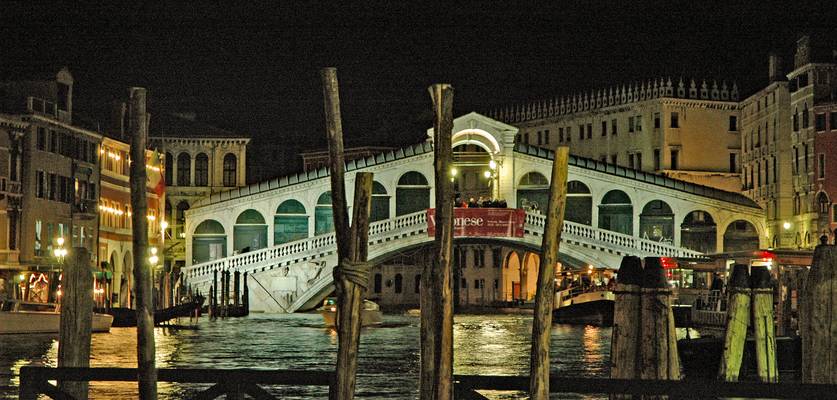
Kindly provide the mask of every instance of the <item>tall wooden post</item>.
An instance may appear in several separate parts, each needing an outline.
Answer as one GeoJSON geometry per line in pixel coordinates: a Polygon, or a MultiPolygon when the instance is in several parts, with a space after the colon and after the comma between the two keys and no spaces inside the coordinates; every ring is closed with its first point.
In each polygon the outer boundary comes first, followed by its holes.
{"type": "MultiPolygon", "coordinates": [[[[90,255],[87,249],[80,247],[72,248],[69,258],[65,260],[63,271],[63,295],[60,312],[60,331],[58,355],[58,367],[89,367],[91,340],[93,297],[93,278],[90,267],[90,255]]],[[[61,388],[77,399],[88,399],[88,382],[84,381],[61,382],[61,388]]]]}
{"type": "Polygon", "coordinates": [[[369,215],[371,208],[371,196],[373,181],[373,173],[359,173],[355,175],[354,211],[351,228],[349,224],[345,190],[343,153],[342,123],[340,114],[339,89],[335,68],[325,68],[320,71],[323,85],[326,126],[329,142],[331,188],[334,225],[338,251],[339,264],[334,270],[335,287],[338,300],[336,322],[338,334],[338,347],[336,387],[331,393],[331,397],[342,400],[353,398],[356,384],[357,359],[362,318],[362,305],[368,283],[369,268],[367,264],[369,215]]]}
{"type": "Polygon", "coordinates": [[[453,291],[452,272],[453,230],[453,206],[454,196],[451,178],[452,152],[452,137],[453,119],[452,115],[453,89],[449,84],[434,84],[429,89],[433,104],[435,117],[434,126],[434,161],[436,200],[435,215],[435,224],[436,228],[434,253],[423,269],[421,287],[421,345],[420,396],[421,400],[440,400],[451,399],[453,395],[452,375],[453,369],[453,291]]]}
{"type": "Polygon", "coordinates": [[[719,379],[729,382],[738,382],[747,333],[747,329],[750,318],[750,295],[748,265],[735,264],[733,270],[728,287],[730,292],[726,318],[727,324],[724,349],[718,374],[719,379]]]}
{"type": "Polygon", "coordinates": [[[668,286],[664,269],[659,257],[646,257],[641,288],[641,336],[640,379],[680,380],[680,368],[676,342],[676,334],[671,306],[672,291],[668,286]]]}
{"type": "Polygon", "coordinates": [[[626,379],[634,379],[638,377],[638,366],[640,342],[641,309],[640,290],[643,270],[641,258],[633,256],[624,256],[617,274],[618,280],[615,292],[614,319],[612,331],[611,352],[611,378],[626,379]]]}
{"type": "Polygon", "coordinates": [[[802,338],[802,381],[808,383],[837,384],[837,340],[833,339],[837,336],[837,246],[828,246],[820,245],[815,248],[812,265],[805,282],[802,305],[800,312],[800,334],[802,338]]]}
{"type": "Polygon", "coordinates": [[[146,155],[148,127],[148,116],[146,112],[146,89],[134,87],[130,89],[130,128],[132,133],[130,175],[132,218],[134,280],[136,288],[138,381],[140,400],[157,399],[157,371],[155,361],[155,349],[152,286],[152,270],[147,259],[149,256],[148,247],[147,208],[146,191],[147,184],[146,171],[146,155]]]}
{"type": "Polygon", "coordinates": [[[550,362],[549,353],[555,292],[555,266],[558,261],[558,254],[565,210],[567,186],[569,147],[565,146],[556,147],[554,156],[546,223],[542,243],[540,262],[538,273],[532,334],[532,343],[530,355],[530,396],[534,399],[547,399],[549,395],[549,382],[550,362]]]}
{"type": "Polygon", "coordinates": [[[210,289],[210,304],[209,311],[211,319],[217,318],[218,309],[218,300],[217,296],[218,290],[218,271],[216,268],[213,272],[213,284],[210,289]]]}
{"type": "Polygon", "coordinates": [[[760,381],[765,382],[778,382],[778,375],[776,353],[776,342],[773,313],[773,290],[771,286],[770,273],[765,266],[752,266],[751,271],[752,305],[757,371],[760,381]]]}
{"type": "Polygon", "coordinates": [[[233,285],[233,303],[237,311],[240,304],[240,281],[241,275],[240,271],[236,270],[233,274],[234,274],[233,285]]]}
{"type": "Polygon", "coordinates": [[[244,315],[249,315],[249,291],[247,279],[248,279],[248,272],[243,272],[243,279],[242,302],[242,306],[244,311],[244,315]]]}

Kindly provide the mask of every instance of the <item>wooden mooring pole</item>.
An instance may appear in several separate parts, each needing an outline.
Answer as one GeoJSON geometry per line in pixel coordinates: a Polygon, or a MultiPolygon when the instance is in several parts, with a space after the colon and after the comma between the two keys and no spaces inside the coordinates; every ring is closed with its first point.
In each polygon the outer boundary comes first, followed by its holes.
{"type": "Polygon", "coordinates": [[[237,311],[240,304],[240,299],[241,301],[240,292],[240,284],[241,275],[240,271],[236,270],[233,274],[234,274],[233,283],[233,305],[237,311]]]}
{"type": "MultiPolygon", "coordinates": [[[[89,367],[91,340],[93,300],[93,278],[90,271],[90,254],[86,248],[76,247],[72,251],[64,263],[62,285],[63,283],[63,296],[61,300],[59,345],[58,354],[58,367],[89,367]]],[[[76,399],[82,400],[88,398],[88,382],[82,381],[67,381],[61,382],[60,387],[76,399]]]]}
{"type": "Polygon", "coordinates": [[[775,329],[773,307],[773,292],[770,273],[765,266],[753,266],[751,269],[752,309],[757,368],[757,372],[760,382],[778,382],[775,329]]]}
{"type": "Polygon", "coordinates": [[[680,380],[680,368],[673,314],[671,307],[672,291],[668,286],[666,275],[659,257],[646,257],[643,272],[643,278],[641,286],[641,320],[640,371],[639,378],[646,379],[680,380]]]}
{"type": "Polygon", "coordinates": [[[146,89],[134,87],[129,89],[130,96],[130,128],[132,133],[130,175],[131,203],[133,212],[132,221],[134,279],[136,289],[138,381],[140,400],[152,400],[157,398],[157,372],[155,360],[155,349],[152,284],[153,284],[152,267],[149,262],[147,218],[146,181],[146,156],[148,125],[148,116],[146,112],[146,89]]]}
{"type": "Polygon", "coordinates": [[[247,279],[248,279],[248,272],[243,272],[243,279],[242,302],[242,306],[244,311],[244,315],[249,315],[249,291],[247,279]]]}
{"type": "Polygon", "coordinates": [[[802,381],[808,383],[837,384],[837,336],[837,246],[820,245],[815,248],[812,264],[805,283],[800,313],[800,332],[802,339],[802,381]]]}
{"type": "Polygon", "coordinates": [[[612,330],[611,353],[611,378],[628,379],[634,379],[638,377],[640,338],[641,312],[640,287],[642,280],[643,269],[641,258],[633,256],[624,256],[617,274],[618,279],[615,292],[614,321],[612,330]]]}
{"type": "Polygon", "coordinates": [[[347,211],[344,174],[342,125],[340,113],[339,90],[335,68],[325,68],[320,71],[323,86],[326,126],[329,143],[332,206],[339,263],[334,270],[335,289],[337,294],[337,305],[336,326],[338,334],[338,353],[336,371],[336,387],[329,393],[332,399],[348,400],[354,397],[356,382],[357,361],[362,317],[363,301],[368,283],[369,267],[367,263],[369,219],[373,181],[373,173],[360,173],[355,174],[355,182],[352,223],[350,228],[347,211]]]}
{"type": "Polygon", "coordinates": [[[538,273],[535,301],[530,358],[530,395],[532,399],[549,399],[549,382],[550,362],[549,353],[555,293],[555,266],[558,261],[558,255],[566,202],[569,150],[568,146],[560,146],[555,149],[553,164],[550,193],[548,204],[546,223],[542,242],[540,262],[538,273]]]}
{"type": "Polygon", "coordinates": [[[719,379],[729,382],[734,382],[738,381],[741,367],[748,326],[750,319],[750,291],[748,265],[737,264],[733,266],[733,271],[729,281],[729,297],[727,309],[725,342],[718,375],[719,379]]]}
{"type": "Polygon", "coordinates": [[[453,395],[453,301],[452,262],[453,240],[453,207],[454,197],[451,177],[452,155],[452,139],[453,119],[452,115],[453,89],[449,84],[434,84],[429,89],[434,109],[434,165],[436,198],[435,217],[435,243],[433,254],[425,265],[422,275],[420,288],[421,330],[420,399],[425,400],[444,400],[451,399],[453,395]]]}

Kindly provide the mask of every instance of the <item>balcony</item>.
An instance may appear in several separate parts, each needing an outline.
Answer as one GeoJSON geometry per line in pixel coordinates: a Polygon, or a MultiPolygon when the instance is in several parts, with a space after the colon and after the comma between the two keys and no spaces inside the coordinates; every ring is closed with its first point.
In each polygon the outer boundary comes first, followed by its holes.
{"type": "Polygon", "coordinates": [[[57,118],[58,114],[58,108],[57,103],[36,97],[29,96],[31,97],[27,97],[27,110],[36,114],[48,116],[53,118],[57,118]]]}
{"type": "Polygon", "coordinates": [[[81,200],[77,200],[73,205],[73,216],[80,219],[84,220],[88,220],[96,218],[97,214],[97,203],[95,200],[83,199],[81,200]]]}

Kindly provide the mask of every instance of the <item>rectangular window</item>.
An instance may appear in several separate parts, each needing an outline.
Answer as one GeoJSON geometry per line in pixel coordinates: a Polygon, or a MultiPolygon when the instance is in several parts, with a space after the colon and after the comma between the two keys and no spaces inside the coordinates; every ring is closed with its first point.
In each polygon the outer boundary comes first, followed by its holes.
{"type": "Polygon", "coordinates": [[[592,137],[592,123],[588,123],[587,126],[587,139],[591,139],[592,137]]]}
{"type": "Polygon", "coordinates": [[[461,288],[466,289],[467,287],[467,279],[465,278],[461,278],[461,288]]]}
{"type": "Polygon", "coordinates": [[[45,151],[47,147],[47,138],[46,129],[42,127],[38,127],[37,129],[36,140],[36,147],[38,150],[45,151]]]}
{"type": "Polygon", "coordinates": [[[479,279],[475,279],[474,282],[474,287],[475,289],[479,289],[480,288],[479,284],[480,286],[480,281],[479,279]]]}
{"type": "Polygon", "coordinates": [[[618,158],[618,154],[614,154],[612,155],[611,156],[611,163],[615,165],[617,164],[618,158]]]}
{"type": "Polygon", "coordinates": [[[777,165],[777,158],[775,157],[774,156],[772,160],[773,176],[773,183],[777,183],[777,177],[778,175],[777,170],[778,172],[777,165]]]}
{"type": "Polygon", "coordinates": [[[581,124],[577,127],[579,127],[579,140],[583,140],[584,138],[584,126],[585,125],[581,124]]]}
{"type": "Polygon", "coordinates": [[[670,169],[674,170],[678,170],[679,160],[679,151],[677,150],[671,150],[670,155],[671,156],[670,169]]]}
{"type": "Polygon", "coordinates": [[[679,128],[679,113],[677,112],[671,112],[670,119],[670,127],[673,128],[679,128]]]}
{"type": "Polygon", "coordinates": [[[817,132],[821,132],[826,130],[826,119],[825,114],[817,114],[815,117],[815,128],[817,132]]]}
{"type": "Polygon", "coordinates": [[[601,124],[601,136],[603,136],[603,137],[607,135],[607,121],[602,121],[601,124]]]}
{"type": "Polygon", "coordinates": [[[36,198],[45,198],[45,175],[43,171],[36,171],[36,198]]]}
{"type": "Polygon", "coordinates": [[[818,172],[817,170],[818,175],[818,179],[824,179],[825,177],[825,154],[821,153],[819,154],[818,155],[818,172]]]}
{"type": "Polygon", "coordinates": [[[615,136],[618,134],[617,127],[617,119],[613,119],[611,122],[611,135],[615,136]]]}
{"type": "Polygon", "coordinates": [[[635,131],[637,132],[641,132],[642,130],[642,120],[641,116],[636,116],[634,120],[635,122],[635,131]]]}
{"type": "Polygon", "coordinates": [[[50,173],[49,176],[49,182],[48,199],[51,200],[56,200],[57,188],[57,178],[55,174],[50,173]]]}
{"type": "Polygon", "coordinates": [[[550,142],[550,132],[549,130],[545,130],[544,133],[544,141],[547,146],[550,142]]]}
{"type": "Polygon", "coordinates": [[[527,145],[530,144],[529,135],[529,134],[527,131],[524,135],[524,141],[527,145]]]}
{"type": "Polygon", "coordinates": [[[832,131],[837,131],[837,112],[832,112],[828,115],[830,115],[830,124],[829,129],[832,131]]]}
{"type": "Polygon", "coordinates": [[[52,130],[50,132],[50,144],[49,151],[53,152],[54,153],[59,153],[59,150],[60,132],[59,132],[52,130]]]}
{"type": "Polygon", "coordinates": [[[635,154],[636,166],[635,168],[638,170],[642,170],[642,154],[638,152],[638,153],[635,154]]]}
{"type": "Polygon", "coordinates": [[[571,126],[567,126],[566,129],[566,140],[568,143],[571,142],[572,133],[571,126]]]}
{"type": "Polygon", "coordinates": [[[502,252],[501,254],[502,249],[500,248],[493,248],[492,251],[492,259],[493,267],[496,268],[500,268],[502,263],[502,252]]]}
{"type": "Polygon", "coordinates": [[[628,156],[628,167],[632,169],[634,169],[634,154],[629,153],[628,156]]]}
{"type": "Polygon", "coordinates": [[[559,129],[559,143],[563,143],[564,141],[564,128],[562,127],[560,128],[559,129]]]}
{"type": "Polygon", "coordinates": [[[798,175],[799,173],[799,148],[795,146],[794,149],[794,166],[793,171],[794,175],[798,175]]]}
{"type": "Polygon", "coordinates": [[[42,220],[36,220],[35,223],[34,256],[38,257],[43,256],[42,243],[42,220]]]}
{"type": "Polygon", "coordinates": [[[630,117],[628,117],[628,132],[630,133],[634,132],[634,117],[632,116],[630,117]]]}
{"type": "Polygon", "coordinates": [[[537,131],[537,144],[538,146],[542,145],[543,140],[542,135],[542,131],[537,131]]]}
{"type": "Polygon", "coordinates": [[[734,173],[737,171],[737,154],[735,153],[729,153],[729,172],[734,173]]]}
{"type": "Polygon", "coordinates": [[[660,114],[659,112],[655,112],[654,115],[654,127],[655,129],[659,129],[661,126],[661,121],[660,114]]]}
{"type": "Polygon", "coordinates": [[[729,131],[736,131],[738,130],[737,125],[737,116],[731,115],[733,116],[729,116],[729,131]]]}
{"type": "Polygon", "coordinates": [[[804,160],[805,172],[808,173],[810,168],[809,163],[809,154],[808,147],[807,143],[803,144],[804,160]]]}
{"type": "Polygon", "coordinates": [[[832,222],[833,222],[837,223],[837,204],[833,204],[832,207],[832,222]]]}
{"type": "Polygon", "coordinates": [[[660,150],[658,149],[654,149],[653,158],[654,156],[654,170],[658,171],[659,170],[661,169],[661,161],[660,150]]]}

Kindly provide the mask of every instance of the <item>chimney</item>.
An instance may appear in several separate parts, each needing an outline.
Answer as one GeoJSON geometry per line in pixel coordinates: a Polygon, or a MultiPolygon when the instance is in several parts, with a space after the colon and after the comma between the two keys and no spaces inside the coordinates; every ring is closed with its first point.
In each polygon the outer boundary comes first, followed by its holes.
{"type": "Polygon", "coordinates": [[[782,81],[784,77],[782,69],[782,59],[779,55],[772,51],[769,55],[769,82],[782,81]]]}
{"type": "Polygon", "coordinates": [[[797,41],[797,46],[796,51],[794,57],[794,69],[797,69],[811,62],[810,35],[802,35],[797,41]]]}

